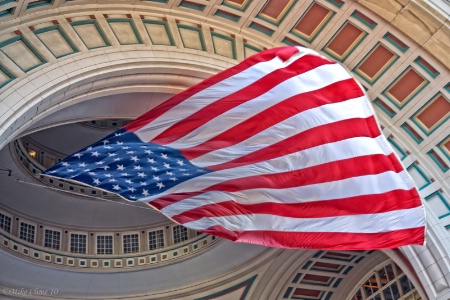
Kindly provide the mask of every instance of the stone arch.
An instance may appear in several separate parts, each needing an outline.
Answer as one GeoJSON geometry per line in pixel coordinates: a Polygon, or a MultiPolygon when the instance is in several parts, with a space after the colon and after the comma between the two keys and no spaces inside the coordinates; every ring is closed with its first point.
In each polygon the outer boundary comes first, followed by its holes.
{"type": "MultiPolygon", "coordinates": [[[[4,54],[0,54],[0,62],[9,67],[14,79],[1,88],[0,105],[2,112],[0,119],[0,148],[21,134],[33,124],[59,110],[103,96],[134,92],[159,92],[174,94],[195,83],[234,64],[245,57],[244,44],[249,44],[258,50],[268,47],[283,45],[286,37],[293,38],[285,29],[297,21],[292,15],[286,19],[289,23],[282,26],[273,26],[274,36],[269,38],[244,26],[245,22],[249,23],[255,18],[248,13],[241,13],[246,19],[235,24],[220,21],[216,16],[201,14],[177,7],[174,1],[168,1],[166,5],[124,4],[119,8],[110,3],[100,3],[89,7],[76,4],[59,9],[60,1],[55,1],[50,10],[40,10],[28,15],[25,4],[15,12],[14,18],[7,19],[2,25],[6,33],[12,36],[14,31],[20,31],[40,53],[47,63],[33,70],[25,72],[11,62],[4,54]],[[141,15],[162,16],[166,18],[172,33],[177,20],[201,24],[201,30],[207,37],[204,51],[187,49],[179,36],[175,37],[173,46],[155,46],[148,37],[143,37],[143,44],[135,46],[122,45],[110,30],[106,34],[111,44],[111,48],[90,50],[69,26],[66,18],[78,18],[93,15],[105,25],[104,14],[129,14],[134,21],[141,15]],[[79,49],[79,53],[69,56],[57,58],[35,37],[29,27],[56,20],[68,31],[68,36],[79,49]],[[211,34],[218,27],[222,33],[233,34],[239,49],[235,57],[218,55],[213,43],[211,34]]],[[[385,1],[376,5],[368,1],[348,2],[346,6],[374,12],[373,18],[406,40],[416,53],[423,55],[446,79],[434,79],[424,73],[427,80],[433,81],[434,90],[430,88],[430,93],[439,91],[445,94],[447,84],[449,63],[446,49],[449,49],[448,27],[442,17],[433,20],[432,8],[412,1],[385,1]],[[418,11],[429,26],[425,36],[414,34],[416,27],[407,27],[411,22],[410,16],[418,11]]],[[[450,292],[448,254],[449,249],[448,235],[441,221],[429,208],[428,248],[407,247],[402,250],[407,260],[390,251],[384,252],[400,265],[408,268],[407,259],[410,263],[429,298],[447,299],[450,292]]],[[[386,116],[380,119],[387,126],[385,134],[392,134],[415,152],[405,158],[409,164],[417,160],[438,179],[421,191],[424,197],[440,189],[448,190],[443,176],[428,157],[422,145],[418,146],[400,127],[400,121],[410,116],[396,118],[396,125],[386,116]]],[[[434,143],[445,133],[441,126],[441,132],[425,137],[427,144],[434,143]]],[[[406,56],[399,59],[398,69],[414,63],[413,58],[406,56]]],[[[380,80],[389,83],[399,74],[392,71],[380,80]]],[[[424,101],[420,101],[402,111],[419,111],[424,101]]],[[[253,2],[248,10],[257,11],[265,4],[253,2]]],[[[360,57],[355,55],[355,60],[348,64],[351,69],[355,68],[360,57]]],[[[220,3],[212,1],[207,6],[210,11],[220,3]]],[[[319,48],[325,45],[317,41],[310,45],[319,48]]],[[[381,92],[385,86],[379,85],[372,89],[381,92]]],[[[371,47],[364,45],[366,50],[371,47]]],[[[327,1],[318,1],[323,4],[327,1]]]]}
{"type": "Polygon", "coordinates": [[[119,93],[142,92],[162,92],[170,94],[175,94],[209,76],[233,65],[228,61],[218,56],[198,51],[187,52],[172,48],[149,51],[127,51],[128,58],[122,57],[123,50],[110,51],[106,62],[102,53],[94,57],[90,55],[81,55],[74,61],[63,64],[50,64],[41,71],[47,76],[33,76],[21,78],[17,84],[3,91],[3,98],[15,105],[8,109],[2,117],[3,121],[0,139],[2,146],[14,139],[26,128],[35,122],[65,107],[95,98],[119,93]],[[101,57],[103,67],[97,67],[96,58],[101,57]],[[171,58],[182,55],[183,59],[171,58]],[[79,64],[83,64],[85,68],[78,68],[79,64]],[[46,68],[52,70],[46,73],[46,68]]]}

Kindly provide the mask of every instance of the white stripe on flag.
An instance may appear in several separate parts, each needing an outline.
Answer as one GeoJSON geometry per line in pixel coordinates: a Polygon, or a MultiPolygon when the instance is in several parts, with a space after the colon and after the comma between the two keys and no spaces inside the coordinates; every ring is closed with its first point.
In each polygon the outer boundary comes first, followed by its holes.
{"type": "Polygon", "coordinates": [[[425,225],[425,220],[422,207],[414,207],[416,208],[398,210],[381,213],[318,218],[300,218],[284,217],[273,215],[262,214],[238,215],[219,217],[205,218],[183,224],[185,226],[197,230],[205,230],[213,226],[220,225],[228,230],[237,231],[263,231],[302,232],[331,232],[354,233],[371,233],[386,232],[405,229],[416,228],[425,225]]]}
{"type": "Polygon", "coordinates": [[[237,144],[217,150],[208,153],[191,160],[194,165],[206,167],[227,162],[271,145],[312,128],[340,121],[358,118],[366,118],[374,114],[365,108],[366,100],[365,96],[357,98],[342,102],[324,105],[319,107],[307,110],[291,117],[237,144]]]}
{"type": "Polygon", "coordinates": [[[134,132],[141,140],[145,142],[151,140],[168,128],[187,117],[186,112],[192,114],[203,108],[209,104],[213,103],[250,85],[274,71],[288,66],[288,64],[282,61],[278,56],[269,61],[258,63],[243,71],[200,91],[171,109],[143,127],[134,132]]]}
{"type": "MultiPolygon", "coordinates": [[[[208,140],[257,114],[268,108],[277,104],[293,96],[312,91],[322,88],[339,81],[352,78],[343,67],[337,64],[331,65],[324,65],[291,78],[281,83],[262,95],[240,105],[218,116],[192,131],[175,142],[165,145],[176,149],[194,147],[208,140]],[[321,80],[316,79],[321,77],[321,80]],[[218,130],[211,130],[214,128],[218,130]]],[[[215,97],[212,94],[207,97],[215,97]]]]}
{"type": "Polygon", "coordinates": [[[294,153],[269,160],[252,164],[229,169],[221,170],[205,174],[180,183],[162,193],[139,199],[142,201],[150,201],[167,195],[181,192],[185,193],[199,191],[227,180],[259,175],[273,174],[303,169],[309,167],[320,165],[328,162],[368,155],[378,154],[389,155],[392,150],[386,148],[382,149],[379,144],[384,137],[380,136],[376,138],[358,137],[322,145],[294,153]]]}
{"type": "Polygon", "coordinates": [[[411,180],[406,182],[401,179],[407,175],[406,170],[399,173],[388,171],[381,174],[360,176],[341,180],[283,189],[262,189],[244,190],[237,192],[224,192],[212,191],[179,201],[161,209],[163,213],[170,217],[201,206],[214,203],[218,203],[232,200],[240,204],[255,204],[268,202],[275,203],[301,203],[341,199],[364,195],[380,194],[396,190],[408,190],[413,189],[414,185],[411,180]]]}

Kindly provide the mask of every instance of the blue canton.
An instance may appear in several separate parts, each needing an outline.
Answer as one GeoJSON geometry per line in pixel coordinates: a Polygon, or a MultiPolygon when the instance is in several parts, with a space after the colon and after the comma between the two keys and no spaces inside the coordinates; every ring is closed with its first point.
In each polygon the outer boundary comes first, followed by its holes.
{"type": "Polygon", "coordinates": [[[148,142],[144,143],[132,133],[120,129],[101,140],[68,157],[43,173],[53,176],[65,178],[80,182],[118,194],[129,200],[136,200],[161,193],[183,181],[211,172],[211,170],[193,165],[176,149],[148,142]]]}

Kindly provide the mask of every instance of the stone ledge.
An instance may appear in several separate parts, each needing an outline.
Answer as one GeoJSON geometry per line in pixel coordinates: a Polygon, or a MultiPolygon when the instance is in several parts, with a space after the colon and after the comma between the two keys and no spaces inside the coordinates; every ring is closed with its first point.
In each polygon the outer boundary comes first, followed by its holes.
{"type": "Polygon", "coordinates": [[[448,69],[450,70],[450,56],[447,54],[450,53],[450,20],[432,7],[423,0],[355,0],[360,4],[387,21],[418,44],[425,49],[448,69]]]}
{"type": "Polygon", "coordinates": [[[401,10],[391,23],[400,30],[407,35],[414,41],[423,46],[426,41],[427,41],[444,25],[445,19],[441,18],[438,19],[437,16],[433,15],[423,7],[414,2],[410,2],[403,10],[401,10]]]}

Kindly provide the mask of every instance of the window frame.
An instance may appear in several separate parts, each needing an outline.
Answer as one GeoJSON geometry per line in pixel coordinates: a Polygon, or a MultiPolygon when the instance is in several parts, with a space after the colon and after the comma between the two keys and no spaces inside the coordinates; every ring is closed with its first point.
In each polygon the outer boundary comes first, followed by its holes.
{"type": "Polygon", "coordinates": [[[45,226],[43,229],[42,236],[43,236],[42,241],[42,246],[48,249],[50,249],[60,251],[62,250],[62,246],[63,234],[61,230],[54,228],[45,226]],[[59,245],[58,249],[51,247],[49,247],[45,246],[46,240],[46,231],[48,230],[59,233],[59,245]]]}
{"type": "Polygon", "coordinates": [[[0,229],[9,234],[11,234],[11,230],[13,227],[13,223],[14,219],[13,216],[6,213],[2,211],[0,211],[0,214],[4,216],[4,217],[8,217],[10,220],[9,227],[9,231],[7,231],[2,227],[0,227],[0,229]]]}
{"type": "Polygon", "coordinates": [[[37,234],[37,224],[33,222],[29,222],[28,220],[20,220],[19,223],[18,234],[18,238],[28,243],[36,244],[37,234]],[[31,243],[28,239],[24,239],[21,237],[22,231],[22,224],[23,224],[35,227],[34,228],[33,233],[33,240],[31,243]]]}
{"type": "Polygon", "coordinates": [[[121,253],[124,254],[135,254],[140,252],[140,244],[141,246],[140,236],[139,232],[133,231],[135,232],[127,232],[121,233],[121,253]],[[126,252],[125,249],[125,236],[137,236],[137,251],[126,252]]]}
{"type": "Polygon", "coordinates": [[[171,229],[171,233],[174,245],[182,243],[188,240],[189,240],[189,229],[181,225],[173,225],[171,229]],[[177,243],[176,239],[176,236],[175,232],[176,228],[180,228],[180,239],[177,243]],[[185,231],[186,237],[187,238],[183,239],[182,235],[185,231]]]}
{"type": "Polygon", "coordinates": [[[88,254],[89,246],[89,234],[86,232],[81,232],[75,231],[73,232],[69,232],[68,245],[67,253],[68,252],[74,254],[80,254],[84,255],[88,254]],[[84,235],[86,239],[85,240],[85,252],[72,252],[72,236],[75,235],[84,235]]]}
{"type": "MultiPolygon", "coordinates": [[[[96,233],[94,238],[95,254],[96,255],[112,255],[115,253],[115,249],[114,244],[115,246],[114,239],[114,234],[110,233],[96,233]],[[97,247],[99,246],[98,239],[100,237],[111,237],[111,253],[98,253],[99,248],[97,247]]],[[[104,248],[103,250],[105,250],[104,248]]]]}
{"type": "Polygon", "coordinates": [[[148,230],[147,233],[148,242],[147,247],[148,245],[148,250],[151,251],[162,249],[164,249],[167,245],[167,234],[166,230],[162,227],[160,228],[153,228],[152,230],[148,230]],[[156,238],[156,248],[154,248],[152,249],[150,244],[151,240],[150,238],[150,234],[154,232],[159,232],[157,231],[162,231],[162,242],[162,246],[158,246],[161,244],[160,242],[158,243],[161,239],[156,238]]]}

